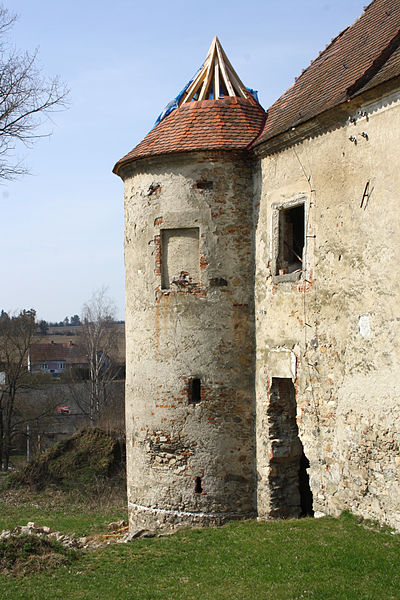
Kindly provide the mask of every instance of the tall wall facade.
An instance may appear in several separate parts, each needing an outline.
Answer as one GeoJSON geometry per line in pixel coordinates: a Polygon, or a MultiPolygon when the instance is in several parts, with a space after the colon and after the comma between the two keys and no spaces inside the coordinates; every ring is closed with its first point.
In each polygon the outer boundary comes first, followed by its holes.
{"type": "Polygon", "coordinates": [[[304,450],[315,512],[336,515],[346,508],[365,517],[380,519],[400,530],[400,383],[399,379],[400,265],[400,180],[398,138],[400,127],[400,94],[395,91],[383,91],[380,99],[364,97],[363,103],[350,103],[336,115],[338,125],[295,139],[297,131],[272,152],[262,156],[255,188],[256,270],[255,292],[257,429],[258,513],[262,519],[273,515],[294,516],[301,512],[298,482],[294,481],[304,450]],[[299,256],[299,234],[302,222],[305,231],[303,256],[299,256]]]}
{"type": "Polygon", "coordinates": [[[227,519],[254,515],[256,498],[254,421],[255,417],[254,372],[255,348],[254,323],[254,233],[252,217],[253,164],[246,153],[204,152],[143,159],[123,167],[120,171],[125,183],[126,337],[127,341],[126,408],[129,512],[132,529],[221,522],[227,519]]]}

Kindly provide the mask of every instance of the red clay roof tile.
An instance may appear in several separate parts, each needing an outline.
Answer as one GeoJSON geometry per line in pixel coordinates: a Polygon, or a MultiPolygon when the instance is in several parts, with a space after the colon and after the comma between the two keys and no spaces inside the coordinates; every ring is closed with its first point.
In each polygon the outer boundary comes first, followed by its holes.
{"type": "Polygon", "coordinates": [[[115,164],[114,172],[118,173],[121,166],[141,158],[172,153],[203,150],[245,149],[268,140],[293,127],[307,121],[364,91],[400,75],[400,0],[373,0],[359,19],[350,27],[341,32],[296,80],[294,84],[273,104],[266,115],[261,106],[252,98],[227,97],[222,99],[190,102],[173,111],[163,120],[130,152],[115,164]]]}
{"type": "Polygon", "coordinates": [[[256,140],[256,144],[261,143],[295,126],[305,122],[358,94],[400,74],[400,57],[398,49],[400,44],[400,0],[374,0],[356,22],[339,34],[297,79],[294,84],[270,107],[262,135],[256,140]]]}
{"type": "Polygon", "coordinates": [[[169,114],[130,152],[116,163],[113,171],[117,174],[120,167],[135,160],[146,157],[172,153],[205,150],[221,150],[226,149],[233,150],[246,149],[259,134],[262,130],[266,117],[265,110],[251,97],[246,99],[237,97],[228,97],[223,99],[213,100],[194,101],[183,105],[169,114]]]}

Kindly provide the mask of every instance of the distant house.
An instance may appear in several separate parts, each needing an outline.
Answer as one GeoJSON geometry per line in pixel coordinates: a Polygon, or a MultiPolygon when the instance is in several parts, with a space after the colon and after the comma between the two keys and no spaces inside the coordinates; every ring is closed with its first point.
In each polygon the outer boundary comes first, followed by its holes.
{"type": "Polygon", "coordinates": [[[82,348],[72,342],[66,343],[40,343],[32,344],[29,350],[28,357],[28,370],[32,373],[42,372],[57,375],[62,373],[71,368],[75,367],[82,368],[87,367],[88,363],[82,348]]]}

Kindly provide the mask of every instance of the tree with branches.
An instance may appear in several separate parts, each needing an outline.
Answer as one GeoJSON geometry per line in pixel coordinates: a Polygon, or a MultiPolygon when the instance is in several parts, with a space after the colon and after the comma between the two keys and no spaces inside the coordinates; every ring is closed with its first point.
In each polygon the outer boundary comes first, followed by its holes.
{"type": "Polygon", "coordinates": [[[114,303],[107,296],[105,287],[94,292],[89,302],[84,304],[81,320],[82,325],[81,332],[81,341],[88,364],[89,372],[89,387],[88,412],[91,422],[97,421],[101,412],[108,403],[111,383],[115,380],[118,372],[115,363],[115,356],[118,343],[115,325],[115,317],[116,309],[114,303]]]}
{"type": "Polygon", "coordinates": [[[12,179],[27,172],[26,168],[19,162],[13,161],[13,154],[19,143],[29,146],[38,138],[50,135],[40,129],[44,121],[55,109],[66,108],[68,91],[64,84],[57,78],[48,79],[42,76],[37,64],[37,50],[31,54],[27,52],[23,53],[15,51],[10,44],[7,34],[15,22],[16,16],[0,5],[0,179],[12,179]]]}
{"type": "Polygon", "coordinates": [[[0,464],[4,470],[8,470],[9,460],[14,429],[13,419],[15,415],[17,394],[21,390],[30,386],[31,381],[28,364],[29,349],[37,327],[35,320],[35,310],[22,310],[17,316],[10,316],[2,310],[0,318],[0,371],[2,375],[2,380],[0,384],[0,464]]]}

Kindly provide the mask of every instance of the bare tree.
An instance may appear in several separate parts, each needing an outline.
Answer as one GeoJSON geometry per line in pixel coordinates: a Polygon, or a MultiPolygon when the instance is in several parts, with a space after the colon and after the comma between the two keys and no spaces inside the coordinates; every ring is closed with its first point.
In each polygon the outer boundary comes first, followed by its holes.
{"type": "Polygon", "coordinates": [[[82,324],[81,335],[81,341],[87,359],[89,370],[89,388],[88,412],[91,422],[98,420],[101,412],[108,403],[111,382],[116,378],[118,371],[115,364],[115,359],[117,348],[117,334],[115,326],[115,317],[116,309],[114,303],[106,294],[106,290],[104,287],[94,292],[89,302],[84,305],[81,320],[82,324]]]}
{"type": "Polygon", "coordinates": [[[15,414],[17,391],[30,386],[30,375],[28,371],[28,355],[31,342],[36,330],[35,311],[31,310],[22,310],[18,315],[10,317],[7,313],[2,312],[0,319],[0,370],[3,374],[2,383],[0,387],[0,462],[4,470],[8,470],[9,460],[13,430],[13,418],[15,414]]]}
{"type": "Polygon", "coordinates": [[[58,78],[48,79],[43,77],[37,65],[37,51],[31,54],[27,52],[19,53],[12,48],[7,38],[7,34],[17,17],[0,5],[0,179],[12,179],[27,172],[21,163],[11,161],[12,154],[19,142],[28,146],[36,139],[50,134],[40,132],[40,127],[45,119],[50,113],[58,108],[65,107],[68,91],[58,78]]]}

